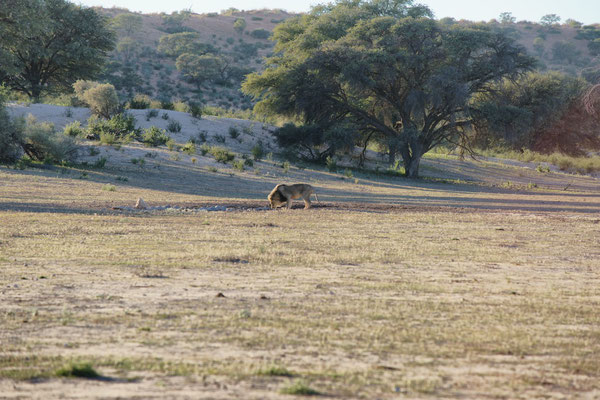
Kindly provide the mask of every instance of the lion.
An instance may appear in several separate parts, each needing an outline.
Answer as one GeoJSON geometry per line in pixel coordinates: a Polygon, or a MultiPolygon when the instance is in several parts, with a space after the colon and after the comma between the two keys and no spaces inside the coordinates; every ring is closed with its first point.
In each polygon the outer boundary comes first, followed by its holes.
{"type": "Polygon", "coordinates": [[[314,194],[317,201],[319,201],[316,193],[313,187],[308,184],[295,184],[291,185],[279,184],[269,193],[268,198],[272,210],[287,204],[287,209],[290,209],[292,204],[292,200],[302,198],[305,204],[305,209],[309,209],[311,206],[310,196],[314,194]]]}

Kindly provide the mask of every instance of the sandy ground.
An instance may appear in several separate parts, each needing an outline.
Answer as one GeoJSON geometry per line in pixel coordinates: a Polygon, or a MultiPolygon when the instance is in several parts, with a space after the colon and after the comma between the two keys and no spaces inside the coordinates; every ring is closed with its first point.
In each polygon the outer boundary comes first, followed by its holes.
{"type": "MultiPolygon", "coordinates": [[[[358,172],[351,178],[316,167],[291,166],[286,172],[279,161],[264,160],[241,172],[210,158],[145,147],[135,143],[115,148],[84,142],[82,160],[109,159],[104,169],[48,167],[23,170],[0,168],[0,374],[0,398],[77,398],[286,399],[281,390],[299,379],[321,392],[321,397],[369,399],[428,398],[511,399],[515,398],[600,399],[599,319],[600,195],[598,178],[557,173],[539,173],[533,168],[434,156],[424,161],[423,175],[440,178],[415,181],[358,172]],[[320,201],[313,210],[265,210],[267,192],[278,182],[311,182],[317,189],[320,201]],[[90,361],[101,375],[98,379],[58,378],[52,374],[59,366],[74,360],[90,361]],[[133,205],[140,196],[151,206],[171,206],[150,212],[117,209],[133,205]],[[275,364],[293,371],[292,377],[266,375],[257,372],[275,364]],[[231,210],[211,212],[198,209],[216,204],[231,210]],[[133,157],[147,160],[144,166],[130,162],[133,157]],[[101,154],[85,155],[93,144],[101,154]]],[[[259,139],[269,144],[268,127],[245,121],[210,118],[197,119],[169,110],[169,117],[182,123],[182,133],[172,135],[181,145],[204,129],[212,146],[218,134],[226,137],[226,147],[245,155],[259,139]],[[237,141],[228,137],[229,126],[248,126],[237,141]]],[[[59,127],[88,115],[86,109],[74,109],[67,119],[61,106],[12,106],[14,115],[30,113],[59,127]]],[[[145,122],[144,111],[134,111],[140,125],[167,126],[161,117],[145,122]]]]}

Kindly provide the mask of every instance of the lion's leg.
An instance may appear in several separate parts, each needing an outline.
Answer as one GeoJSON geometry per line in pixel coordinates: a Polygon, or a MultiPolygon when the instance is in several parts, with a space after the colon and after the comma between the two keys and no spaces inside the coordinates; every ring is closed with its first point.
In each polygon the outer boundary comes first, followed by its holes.
{"type": "Polygon", "coordinates": [[[307,209],[311,208],[311,203],[310,198],[311,197],[307,196],[303,198],[305,205],[305,209],[307,209]]]}
{"type": "Polygon", "coordinates": [[[292,200],[291,195],[287,200],[287,209],[291,209],[292,205],[292,200]]]}

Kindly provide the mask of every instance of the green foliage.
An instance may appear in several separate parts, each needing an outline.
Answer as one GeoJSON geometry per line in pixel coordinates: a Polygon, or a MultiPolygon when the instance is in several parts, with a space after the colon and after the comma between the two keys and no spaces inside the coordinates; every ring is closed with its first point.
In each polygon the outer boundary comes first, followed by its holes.
{"type": "MultiPolygon", "coordinates": [[[[269,68],[262,72],[249,75],[243,85],[243,91],[258,101],[253,111],[267,115],[280,115],[302,120],[306,126],[318,125],[323,128],[340,125],[340,121],[355,128],[348,131],[350,137],[359,132],[365,140],[377,136],[394,145],[393,153],[399,152],[402,156],[408,177],[417,177],[421,156],[444,141],[464,141],[469,120],[465,110],[472,94],[486,91],[490,84],[504,77],[513,77],[533,67],[535,60],[525,54],[524,49],[504,34],[480,25],[459,24],[449,28],[429,18],[432,14],[426,7],[406,2],[365,1],[361,2],[340,2],[314,8],[308,15],[290,19],[275,28],[276,54],[268,59],[269,68]]],[[[315,151],[313,144],[304,140],[302,131],[294,141],[291,134],[285,138],[308,154],[315,151]]],[[[309,134],[319,138],[319,132],[309,134]]]]}
{"type": "Polygon", "coordinates": [[[550,26],[555,25],[559,23],[561,19],[561,17],[556,14],[547,14],[542,17],[540,21],[540,24],[544,26],[550,26]]]}
{"type": "Polygon", "coordinates": [[[543,54],[545,49],[545,40],[540,37],[536,37],[533,42],[533,48],[536,53],[538,57],[542,57],[543,54]]]}
{"type": "Polygon", "coordinates": [[[274,135],[279,146],[289,151],[297,157],[311,161],[322,162],[327,158],[335,154],[338,149],[351,147],[356,139],[356,133],[352,126],[348,125],[333,125],[326,127],[316,124],[297,126],[291,123],[287,123],[282,127],[275,131],[274,135]]]}
{"type": "Polygon", "coordinates": [[[181,125],[178,121],[172,120],[171,119],[167,125],[167,129],[168,131],[173,133],[177,133],[181,131],[181,125]]]}
{"type": "Polygon", "coordinates": [[[252,155],[254,160],[256,161],[260,161],[264,156],[264,149],[262,141],[259,141],[251,150],[252,155]]]}
{"type": "MultiPolygon", "coordinates": [[[[492,91],[475,96],[472,103],[472,112],[474,116],[474,126],[476,134],[475,142],[478,147],[484,148],[496,146],[506,146],[513,149],[531,149],[545,140],[553,125],[564,116],[567,111],[581,95],[587,85],[583,80],[557,73],[540,74],[536,73],[530,73],[516,81],[506,80],[495,85],[492,91]]],[[[566,139],[571,134],[575,134],[576,130],[571,128],[570,132],[565,132],[561,135],[566,139]]],[[[567,140],[578,142],[573,138],[567,140]]]]}
{"type": "Polygon", "coordinates": [[[162,17],[162,27],[165,32],[173,34],[183,32],[194,31],[191,28],[183,26],[183,23],[189,19],[192,11],[187,10],[183,10],[178,12],[176,10],[169,15],[163,14],[162,17]]]}
{"type": "Polygon", "coordinates": [[[185,153],[189,155],[194,155],[196,152],[196,146],[194,142],[190,141],[183,146],[181,150],[185,153]]]}
{"type": "Polygon", "coordinates": [[[23,148],[26,154],[33,160],[53,164],[57,163],[72,162],[77,158],[78,146],[72,138],[56,131],[53,124],[46,122],[38,123],[33,116],[29,115],[26,120],[23,139],[23,148]]]}
{"type": "Polygon", "coordinates": [[[182,33],[177,33],[161,37],[159,42],[158,49],[159,52],[169,57],[176,58],[184,54],[203,55],[209,53],[217,53],[218,51],[213,45],[206,43],[202,43],[200,35],[196,32],[186,32],[182,33]]]}
{"type": "Polygon", "coordinates": [[[219,77],[223,62],[223,61],[220,57],[212,55],[198,55],[186,53],[178,57],[176,61],[176,67],[190,83],[196,84],[198,88],[206,81],[211,81],[219,77]]]}
{"type": "Polygon", "coordinates": [[[329,156],[328,155],[325,161],[326,161],[326,165],[327,169],[331,172],[337,172],[337,168],[338,169],[337,163],[333,157],[329,156]]]}
{"type": "Polygon", "coordinates": [[[96,82],[78,81],[73,85],[78,99],[84,103],[89,107],[92,114],[101,116],[108,119],[119,111],[120,106],[117,94],[115,88],[112,84],[100,84],[96,82]]]}
{"type": "Polygon", "coordinates": [[[267,30],[260,28],[262,29],[255,29],[251,31],[250,36],[257,39],[268,39],[272,33],[267,30]]]}
{"type": "Polygon", "coordinates": [[[142,16],[136,14],[130,13],[124,13],[116,16],[109,22],[112,28],[123,33],[125,36],[130,37],[139,32],[143,25],[143,20],[142,16]]]}
{"type": "Polygon", "coordinates": [[[581,55],[581,53],[576,47],[573,43],[565,41],[556,41],[552,46],[552,52],[553,60],[562,63],[573,64],[577,63],[581,55]]]}
{"type": "Polygon", "coordinates": [[[228,130],[229,136],[233,139],[235,139],[239,137],[240,136],[240,132],[237,126],[230,126],[228,130]]]}
{"type": "Polygon", "coordinates": [[[247,24],[244,18],[237,18],[234,23],[233,26],[236,31],[240,34],[244,31],[247,25],[247,24]]]}
{"type": "Polygon", "coordinates": [[[146,119],[148,122],[151,118],[155,118],[158,117],[158,110],[154,109],[149,109],[145,114],[146,119]]]}
{"type": "Polygon", "coordinates": [[[234,160],[235,156],[234,154],[230,152],[226,149],[222,147],[217,146],[214,146],[210,147],[209,152],[215,159],[217,161],[225,164],[233,160],[234,160]]]}
{"type": "Polygon", "coordinates": [[[296,395],[315,396],[320,395],[319,392],[311,388],[302,381],[296,381],[295,383],[289,386],[283,388],[281,391],[282,394],[296,395]]]}
{"type": "Polygon", "coordinates": [[[108,120],[104,120],[93,116],[88,119],[88,125],[86,129],[86,138],[98,140],[104,138],[102,141],[106,144],[110,144],[122,142],[127,142],[138,136],[139,131],[135,126],[135,118],[131,115],[123,113],[114,116],[108,120]]]}
{"type": "Polygon", "coordinates": [[[194,118],[201,119],[203,110],[203,108],[201,104],[195,102],[191,102],[187,105],[189,106],[189,110],[188,111],[194,118]]]}
{"type": "Polygon", "coordinates": [[[502,24],[512,24],[516,22],[516,18],[513,16],[511,12],[502,12],[500,15],[499,19],[502,24]]]}
{"type": "Polygon", "coordinates": [[[108,29],[106,19],[92,8],[78,6],[65,0],[39,1],[26,0],[19,5],[28,7],[27,12],[15,6],[15,13],[10,13],[6,22],[3,18],[0,22],[0,61],[6,58],[8,67],[3,67],[4,74],[3,81],[14,90],[25,94],[36,101],[40,99],[42,93],[66,92],[71,90],[72,84],[79,79],[92,79],[102,70],[106,56],[114,47],[114,36],[112,31],[108,29]]]}
{"type": "Polygon", "coordinates": [[[244,169],[245,164],[244,160],[237,160],[232,163],[233,168],[240,171],[244,171],[245,167],[244,169]]]}
{"type": "Polygon", "coordinates": [[[80,121],[75,121],[70,124],[66,125],[63,131],[63,132],[66,136],[75,137],[83,137],[85,132],[85,131],[81,126],[80,121]]]}
{"type": "Polygon", "coordinates": [[[170,138],[164,130],[160,129],[155,126],[151,126],[151,127],[144,130],[142,137],[142,142],[147,146],[153,147],[157,147],[166,144],[170,138]]]}
{"type": "Polygon", "coordinates": [[[128,104],[127,108],[132,109],[147,109],[149,108],[151,103],[151,99],[148,95],[142,94],[136,94],[128,103],[128,104]]]}
{"type": "Polygon", "coordinates": [[[4,106],[4,94],[2,89],[0,86],[0,164],[11,164],[16,162],[21,156],[23,151],[22,146],[24,140],[23,136],[24,124],[23,120],[15,121],[10,117],[4,106]]]}
{"type": "Polygon", "coordinates": [[[77,363],[71,363],[60,368],[56,372],[56,376],[61,377],[66,377],[70,378],[74,377],[79,378],[96,378],[100,377],[91,364],[87,362],[81,362],[77,363]]]}

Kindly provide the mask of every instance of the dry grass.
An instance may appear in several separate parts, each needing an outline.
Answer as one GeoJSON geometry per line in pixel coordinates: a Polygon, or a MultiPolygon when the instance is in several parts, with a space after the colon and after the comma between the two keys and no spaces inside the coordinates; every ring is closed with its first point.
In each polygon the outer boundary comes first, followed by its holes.
{"type": "MultiPolygon", "coordinates": [[[[205,197],[186,189],[194,175],[162,192],[151,187],[165,188],[149,171],[134,174],[121,169],[117,172],[130,178],[113,191],[102,190],[102,176],[79,179],[52,171],[0,171],[0,393],[26,397],[78,395],[191,397],[198,398],[284,398],[307,389],[338,398],[498,398],[595,397],[600,393],[600,269],[600,226],[598,193],[493,191],[478,186],[417,183],[384,178],[380,181],[361,176],[362,186],[320,173],[306,176],[316,180],[325,206],[311,210],[123,213],[110,210],[110,206],[130,203],[139,195],[153,202],[190,205],[206,202],[236,203],[231,198],[205,197]],[[88,365],[106,380],[75,380],[56,377],[56,370],[65,365],[88,365]],[[379,204],[328,203],[345,198],[367,201],[372,194],[378,202],[405,204],[396,208],[379,204]],[[464,204],[467,209],[439,207],[444,204],[464,204]]],[[[274,181],[258,182],[259,190],[243,192],[254,199],[274,181]]],[[[245,190],[255,184],[246,182],[229,190],[245,190]]],[[[177,172],[164,168],[161,179],[177,172]]],[[[208,173],[198,176],[198,182],[210,178],[208,173]]]]}

